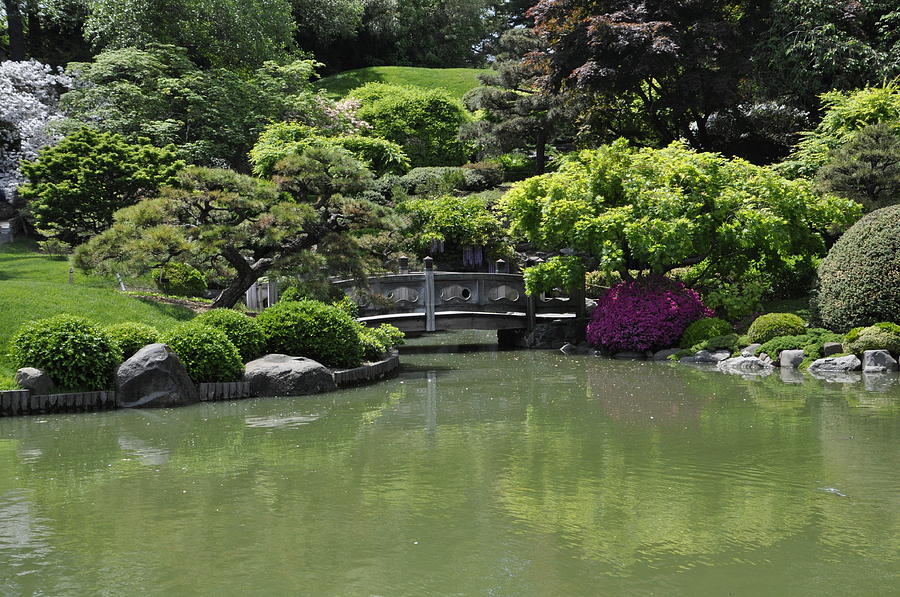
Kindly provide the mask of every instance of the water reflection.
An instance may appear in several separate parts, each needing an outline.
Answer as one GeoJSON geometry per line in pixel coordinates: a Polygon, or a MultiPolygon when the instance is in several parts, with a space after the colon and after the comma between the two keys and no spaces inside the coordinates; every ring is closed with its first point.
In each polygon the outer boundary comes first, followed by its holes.
{"type": "Polygon", "coordinates": [[[168,410],[0,420],[0,594],[223,594],[405,595],[790,594],[888,594],[900,559],[900,483],[897,476],[900,387],[886,382],[830,383],[809,378],[786,384],[777,375],[755,380],[661,363],[631,363],[545,352],[497,352],[483,348],[453,354],[442,348],[406,352],[400,378],[375,386],[315,397],[252,400],[168,410]]]}

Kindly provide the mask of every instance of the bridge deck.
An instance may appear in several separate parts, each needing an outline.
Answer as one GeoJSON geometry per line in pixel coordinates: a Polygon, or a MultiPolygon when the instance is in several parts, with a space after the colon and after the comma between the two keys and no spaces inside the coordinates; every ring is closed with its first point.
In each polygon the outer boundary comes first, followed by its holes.
{"type": "MultiPolygon", "coordinates": [[[[522,312],[508,312],[504,313],[468,311],[436,311],[435,320],[436,331],[471,329],[488,330],[515,329],[527,329],[527,314],[522,312]]],[[[391,324],[406,332],[419,332],[426,331],[426,313],[392,313],[358,318],[360,322],[368,326],[377,326],[383,323],[391,324]]],[[[538,322],[572,318],[577,316],[572,313],[542,313],[535,316],[538,322]]]]}

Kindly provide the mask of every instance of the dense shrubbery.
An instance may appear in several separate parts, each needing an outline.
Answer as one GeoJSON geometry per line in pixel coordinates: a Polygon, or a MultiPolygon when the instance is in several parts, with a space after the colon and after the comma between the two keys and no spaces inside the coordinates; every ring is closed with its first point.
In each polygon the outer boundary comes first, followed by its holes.
{"type": "Polygon", "coordinates": [[[482,247],[491,252],[505,254],[508,250],[503,226],[484,199],[475,196],[461,197],[444,196],[436,199],[420,199],[408,200],[398,205],[398,211],[408,216],[410,220],[409,233],[410,248],[422,257],[432,253],[435,245],[443,247],[443,251],[458,250],[468,246],[482,247]]]}
{"type": "Polygon", "coordinates": [[[389,348],[403,344],[404,333],[394,326],[387,324],[383,324],[376,328],[370,328],[360,325],[358,329],[360,340],[363,346],[363,358],[367,361],[375,361],[381,359],[389,348]]]}
{"type": "Polygon", "coordinates": [[[194,297],[202,297],[207,289],[207,283],[202,273],[191,265],[175,262],[171,262],[153,272],[154,280],[158,288],[162,293],[175,296],[194,297]]]}
{"type": "Polygon", "coordinates": [[[265,348],[265,337],[255,319],[231,309],[213,309],[197,316],[194,321],[213,327],[222,331],[238,350],[243,361],[247,362],[261,356],[265,348]]]}
{"type": "Polygon", "coordinates": [[[807,358],[817,359],[823,356],[822,349],[825,343],[834,342],[841,342],[842,336],[822,328],[809,328],[803,334],[784,335],[773,338],[765,342],[756,350],[756,354],[766,354],[776,360],[783,350],[804,350],[807,358]]]}
{"type": "Polygon", "coordinates": [[[871,325],[877,322],[888,321],[897,318],[900,311],[900,268],[896,258],[900,251],[900,204],[878,210],[865,216],[845,233],[834,245],[819,267],[819,284],[815,304],[818,315],[824,326],[839,331],[846,331],[854,327],[871,325]]]}
{"type": "Polygon", "coordinates": [[[361,105],[357,113],[361,119],[372,125],[372,134],[396,143],[403,147],[413,166],[455,166],[465,162],[467,152],[464,144],[457,137],[460,125],[469,118],[461,103],[442,90],[430,90],[409,86],[401,86],[378,83],[370,83],[351,92],[351,97],[360,101],[361,105]]]}
{"type": "Polygon", "coordinates": [[[194,383],[215,382],[230,382],[240,380],[243,374],[243,365],[239,351],[222,331],[211,326],[191,321],[179,325],[170,330],[163,336],[163,340],[178,356],[194,383]]]}
{"type": "Polygon", "coordinates": [[[127,359],[134,355],[135,353],[146,345],[156,343],[160,341],[161,335],[157,329],[147,324],[132,322],[126,322],[106,327],[107,334],[112,338],[122,351],[122,358],[127,359]]]}
{"type": "Polygon", "coordinates": [[[706,340],[719,336],[729,335],[733,333],[732,326],[726,321],[719,318],[711,317],[707,317],[693,322],[686,328],[679,342],[679,346],[684,349],[687,349],[706,340]]]}
{"type": "Polygon", "coordinates": [[[854,328],[843,337],[843,347],[846,352],[860,354],[867,350],[887,350],[895,354],[900,353],[900,325],[889,322],[880,322],[871,326],[854,328]]]}
{"type": "Polygon", "coordinates": [[[257,322],[266,338],[268,352],[307,357],[330,367],[355,367],[361,363],[363,356],[363,347],[360,341],[356,322],[341,308],[310,300],[282,301],[265,310],[257,317],[257,322]]]}
{"type": "Polygon", "coordinates": [[[739,341],[740,337],[736,334],[731,333],[716,336],[703,340],[691,346],[689,350],[691,354],[701,350],[713,351],[724,350],[731,352],[736,351],[739,347],[739,341]]]}
{"type": "Polygon", "coordinates": [[[608,290],[599,301],[587,329],[587,341],[594,346],[606,348],[613,351],[632,350],[643,351],[674,346],[690,323],[702,317],[711,317],[712,313],[703,303],[697,293],[678,282],[658,277],[620,283],[608,290]]]}
{"type": "Polygon", "coordinates": [[[799,316],[789,313],[769,313],[760,316],[753,321],[748,330],[748,334],[752,343],[764,343],[775,338],[780,336],[801,335],[806,332],[806,326],[804,321],[799,316]]]}
{"type": "Polygon", "coordinates": [[[92,391],[110,388],[116,367],[122,360],[122,353],[111,334],[84,318],[65,314],[55,316],[30,322],[23,325],[10,342],[11,358],[17,367],[35,367],[47,373],[59,389],[73,391],[92,391]]]}
{"type": "Polygon", "coordinates": [[[503,172],[503,180],[507,182],[512,182],[521,180],[535,175],[535,165],[534,160],[522,153],[516,152],[511,152],[502,154],[494,158],[499,164],[503,172]]]}

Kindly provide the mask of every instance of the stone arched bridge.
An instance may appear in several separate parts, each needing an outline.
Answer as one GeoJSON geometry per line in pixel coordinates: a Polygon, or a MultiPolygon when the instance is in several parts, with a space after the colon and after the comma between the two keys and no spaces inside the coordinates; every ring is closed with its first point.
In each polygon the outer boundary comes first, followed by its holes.
{"type": "Polygon", "coordinates": [[[531,330],[539,322],[584,316],[584,296],[563,297],[529,296],[525,294],[523,275],[506,273],[506,263],[497,261],[497,273],[435,271],[431,258],[425,258],[425,271],[411,272],[401,265],[400,273],[368,278],[368,292],[359,292],[355,280],[338,280],[334,282],[360,305],[360,321],[371,326],[389,323],[406,332],[427,332],[468,329],[489,330],[531,330]]]}

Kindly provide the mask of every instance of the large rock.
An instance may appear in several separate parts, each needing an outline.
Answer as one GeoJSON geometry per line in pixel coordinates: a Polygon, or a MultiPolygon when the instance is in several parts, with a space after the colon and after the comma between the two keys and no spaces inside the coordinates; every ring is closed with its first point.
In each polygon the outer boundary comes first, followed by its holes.
{"type": "Polygon", "coordinates": [[[805,351],[801,348],[796,350],[782,350],[780,354],[780,366],[783,368],[790,368],[794,369],[799,368],[805,358],[805,351]]]}
{"type": "Polygon", "coordinates": [[[753,343],[746,347],[741,350],[741,356],[748,357],[756,356],[756,351],[761,347],[761,343],[753,343]]]}
{"type": "Polygon", "coordinates": [[[337,389],[332,371],[316,361],[302,357],[296,357],[280,354],[270,354],[246,364],[244,380],[250,383],[250,392],[256,396],[297,396],[317,393],[337,389]]]}
{"type": "Polygon", "coordinates": [[[761,374],[770,373],[773,368],[771,363],[767,363],[754,356],[740,356],[723,360],[718,362],[717,367],[721,371],[734,374],[761,374]]]}
{"type": "Polygon", "coordinates": [[[35,395],[47,395],[52,394],[55,390],[55,385],[49,375],[40,369],[30,367],[18,369],[15,375],[15,380],[19,387],[30,390],[35,395]]]}
{"type": "Polygon", "coordinates": [[[670,348],[657,351],[651,357],[653,361],[666,361],[671,356],[681,351],[677,348],[670,348]]]}
{"type": "Polygon", "coordinates": [[[643,360],[647,357],[643,352],[633,351],[621,351],[613,354],[613,358],[619,360],[643,360]]]}
{"type": "Polygon", "coordinates": [[[834,355],[843,352],[843,347],[841,343],[837,342],[827,342],[823,344],[822,351],[823,356],[826,357],[834,355]]]}
{"type": "Polygon", "coordinates": [[[705,350],[700,350],[693,355],[680,358],[679,363],[700,364],[708,363],[713,364],[718,363],[727,359],[730,357],[730,351],[720,350],[713,352],[705,350]]]}
{"type": "Polygon", "coordinates": [[[145,346],[118,367],[116,374],[117,400],[120,407],[171,407],[192,404],[200,401],[197,389],[177,355],[165,344],[156,343],[145,346]]]}
{"type": "Polygon", "coordinates": [[[898,361],[892,357],[890,353],[886,350],[866,350],[863,354],[863,373],[881,373],[898,371],[898,361]]]}
{"type": "Polygon", "coordinates": [[[813,373],[838,372],[848,372],[860,370],[862,364],[859,358],[854,355],[839,357],[828,357],[816,360],[809,367],[808,372],[813,373]]]}

